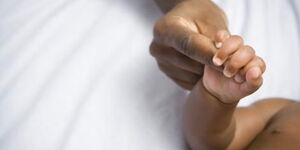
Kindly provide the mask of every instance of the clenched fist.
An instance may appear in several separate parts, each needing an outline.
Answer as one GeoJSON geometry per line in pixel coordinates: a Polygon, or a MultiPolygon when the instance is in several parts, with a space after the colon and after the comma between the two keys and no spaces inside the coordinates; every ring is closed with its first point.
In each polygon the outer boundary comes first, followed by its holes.
{"type": "Polygon", "coordinates": [[[224,103],[236,103],[242,98],[251,94],[257,90],[261,85],[263,81],[262,75],[266,68],[264,61],[260,57],[255,55],[254,49],[250,46],[244,45],[243,40],[240,36],[231,36],[225,31],[219,31],[216,36],[216,40],[219,50],[215,54],[212,60],[215,65],[224,67],[223,72],[218,71],[209,66],[206,65],[204,70],[203,83],[198,83],[204,85],[208,92],[224,103]]]}
{"type": "Polygon", "coordinates": [[[222,30],[227,30],[227,23],[226,18],[222,10],[209,0],[199,0],[195,1],[191,0],[189,1],[185,1],[178,4],[162,18],[158,20],[154,28],[154,37],[150,47],[150,52],[155,58],[161,70],[169,77],[182,87],[186,89],[192,89],[198,80],[202,78],[204,69],[204,65],[212,66],[216,68],[213,64],[211,60],[217,50],[214,44],[217,31],[222,30]]]}

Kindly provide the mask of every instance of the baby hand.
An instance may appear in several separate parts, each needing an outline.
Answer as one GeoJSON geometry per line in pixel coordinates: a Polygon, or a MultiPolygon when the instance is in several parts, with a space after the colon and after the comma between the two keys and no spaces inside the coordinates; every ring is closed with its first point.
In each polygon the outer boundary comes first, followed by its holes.
{"type": "Polygon", "coordinates": [[[216,97],[221,101],[225,103],[236,103],[242,98],[251,94],[257,90],[261,86],[263,82],[262,74],[264,73],[265,69],[265,64],[263,60],[259,57],[255,55],[255,52],[252,47],[243,44],[242,38],[238,36],[231,36],[225,31],[219,31],[216,35],[215,39],[216,43],[216,47],[220,49],[214,54],[213,61],[216,66],[224,66],[223,72],[218,71],[208,66],[205,66],[203,79],[202,81],[204,86],[210,93],[216,97]]]}

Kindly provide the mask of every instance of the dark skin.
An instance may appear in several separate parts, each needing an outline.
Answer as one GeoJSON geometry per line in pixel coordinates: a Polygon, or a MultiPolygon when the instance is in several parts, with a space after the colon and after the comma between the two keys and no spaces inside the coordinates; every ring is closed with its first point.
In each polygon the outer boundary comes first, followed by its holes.
{"type": "Polygon", "coordinates": [[[240,41],[232,37],[224,38],[224,31],[221,31],[216,34],[217,41],[222,43],[222,45],[215,54],[212,59],[213,63],[218,66],[225,65],[224,71],[226,68],[226,64],[239,64],[238,71],[234,71],[230,73],[221,72],[207,65],[205,67],[203,77],[196,85],[192,91],[186,103],[184,118],[185,132],[188,144],[192,150],[243,150],[247,149],[262,150],[286,149],[291,150],[296,150],[300,148],[299,138],[300,134],[300,130],[298,127],[300,124],[299,113],[300,115],[300,104],[291,100],[275,98],[261,100],[248,107],[240,108],[236,107],[239,101],[259,89],[263,82],[262,75],[266,68],[264,62],[251,50],[240,41]],[[242,79],[237,81],[234,77],[234,73],[239,73],[242,79]],[[218,57],[222,56],[221,61],[216,61],[218,57]]]}
{"type": "Polygon", "coordinates": [[[150,47],[150,53],[154,56],[157,61],[159,68],[176,83],[183,88],[191,90],[203,74],[204,65],[207,64],[213,66],[210,58],[211,58],[216,51],[214,44],[214,36],[218,30],[227,30],[226,18],[222,10],[218,8],[215,4],[207,0],[156,0],[157,4],[161,7],[164,12],[167,12],[165,16],[158,20],[154,28],[154,37],[150,47]]]}
{"type": "Polygon", "coordinates": [[[185,119],[185,131],[188,144],[192,150],[286,150],[299,150],[300,146],[299,140],[300,132],[300,121],[299,117],[300,113],[300,103],[286,99],[276,98],[265,99],[257,102],[248,107],[243,107],[237,108],[235,104],[230,105],[222,103],[222,102],[209,92],[200,83],[193,91],[186,106],[185,119]]]}
{"type": "Polygon", "coordinates": [[[151,53],[156,59],[162,71],[172,79],[179,85],[187,89],[192,89],[185,107],[184,121],[185,133],[188,145],[193,150],[293,150],[300,150],[300,121],[299,117],[300,113],[300,103],[292,100],[277,98],[272,98],[261,100],[248,107],[237,107],[238,102],[244,97],[249,95],[258,90],[263,82],[262,74],[265,72],[265,64],[261,58],[255,55],[253,48],[244,44],[242,38],[238,36],[232,36],[228,33],[226,23],[223,17],[222,11],[217,11],[219,8],[207,0],[188,0],[184,1],[168,0],[163,1],[157,0],[158,4],[161,4],[161,8],[168,12],[166,16],[159,20],[155,27],[154,38],[151,48],[151,53]],[[210,15],[206,14],[211,11],[210,15]],[[210,17],[214,19],[207,19],[210,17]]]}

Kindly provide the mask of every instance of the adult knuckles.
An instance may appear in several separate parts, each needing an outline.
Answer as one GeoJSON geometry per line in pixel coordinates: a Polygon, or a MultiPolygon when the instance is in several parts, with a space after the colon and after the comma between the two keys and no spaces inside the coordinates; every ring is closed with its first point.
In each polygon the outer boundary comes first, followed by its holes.
{"type": "Polygon", "coordinates": [[[165,26],[165,17],[161,18],[155,23],[153,30],[154,38],[156,38],[160,37],[164,30],[165,26]]]}
{"type": "Polygon", "coordinates": [[[161,18],[155,23],[154,28],[154,35],[159,36],[163,33],[164,33],[167,28],[168,30],[168,28],[173,26],[176,22],[176,20],[171,17],[170,17],[165,16],[161,18]]]}
{"type": "Polygon", "coordinates": [[[150,54],[154,57],[155,57],[160,54],[159,49],[155,43],[153,41],[150,45],[149,50],[150,54]]]}
{"type": "Polygon", "coordinates": [[[155,23],[153,31],[154,31],[154,37],[158,38],[167,35],[164,33],[168,33],[169,30],[175,28],[181,28],[187,26],[188,22],[183,17],[179,16],[165,16],[161,18],[155,23]]]}

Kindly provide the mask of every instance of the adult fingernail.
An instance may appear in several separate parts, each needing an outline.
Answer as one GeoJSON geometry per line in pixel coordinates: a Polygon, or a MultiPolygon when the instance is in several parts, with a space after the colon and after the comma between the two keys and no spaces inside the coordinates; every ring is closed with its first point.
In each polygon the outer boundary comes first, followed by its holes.
{"type": "Polygon", "coordinates": [[[213,63],[217,66],[221,66],[222,64],[222,60],[217,57],[214,57],[213,59],[213,63]]]}
{"type": "Polygon", "coordinates": [[[222,46],[222,42],[216,42],[215,45],[217,49],[221,48],[222,46]]]}

